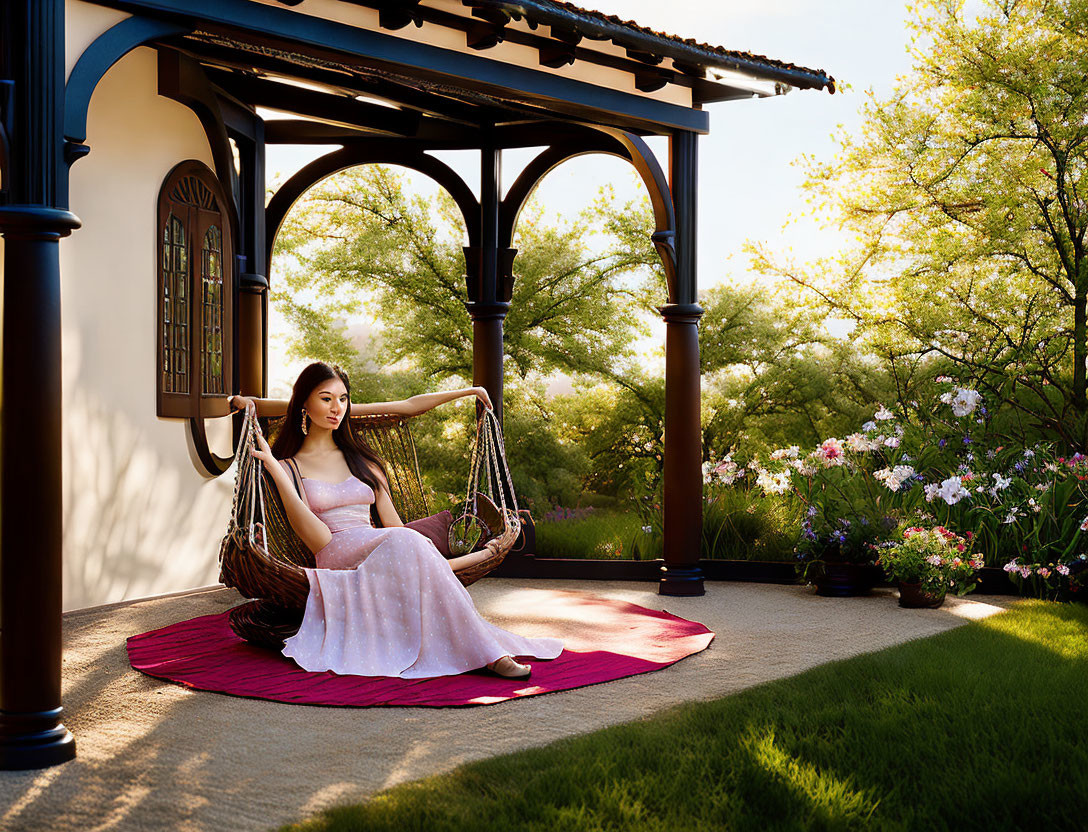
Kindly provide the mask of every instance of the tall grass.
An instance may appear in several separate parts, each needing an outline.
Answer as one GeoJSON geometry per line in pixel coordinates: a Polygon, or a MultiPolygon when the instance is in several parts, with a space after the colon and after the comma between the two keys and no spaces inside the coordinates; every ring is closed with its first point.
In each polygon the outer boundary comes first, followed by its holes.
{"type": "MultiPolygon", "coordinates": [[[[741,488],[710,489],[704,502],[700,557],[706,558],[779,561],[792,561],[801,519],[801,504],[790,495],[769,497],[741,488]]],[[[536,522],[537,554],[544,557],[625,559],[646,560],[662,557],[663,547],[660,513],[654,514],[646,526],[633,507],[628,509],[553,509],[536,522]]]]}
{"type": "Polygon", "coordinates": [[[544,557],[621,559],[642,559],[636,544],[642,535],[639,518],[632,511],[596,510],[583,515],[570,518],[542,519],[536,526],[537,555],[544,557]]]}

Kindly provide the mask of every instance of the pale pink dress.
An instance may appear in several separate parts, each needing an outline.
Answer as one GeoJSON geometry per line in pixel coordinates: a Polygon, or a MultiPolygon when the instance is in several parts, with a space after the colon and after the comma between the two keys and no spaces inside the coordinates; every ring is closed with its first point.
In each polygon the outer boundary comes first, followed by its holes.
{"type": "Polygon", "coordinates": [[[376,528],[371,525],[370,508],[376,497],[369,485],[353,476],[337,484],[303,477],[303,489],[310,508],[332,531],[332,540],[315,554],[316,569],[306,568],[310,589],[300,630],[286,641],[282,653],[307,671],[352,675],[426,678],[457,674],[478,668],[505,655],[551,659],[560,655],[564,646],[558,638],[526,638],[498,627],[480,617],[469,594],[431,540],[412,529],[401,527],[376,528]]]}

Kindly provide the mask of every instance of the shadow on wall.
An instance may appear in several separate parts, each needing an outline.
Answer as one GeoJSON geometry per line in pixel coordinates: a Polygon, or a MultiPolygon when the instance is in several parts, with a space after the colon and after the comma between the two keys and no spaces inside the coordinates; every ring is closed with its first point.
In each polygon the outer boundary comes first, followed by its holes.
{"type": "MultiPolygon", "coordinates": [[[[63,610],[69,610],[214,584],[218,581],[218,548],[229,519],[234,482],[234,468],[218,478],[207,479],[190,466],[187,453],[179,456],[187,467],[177,468],[178,458],[167,459],[152,442],[165,425],[158,419],[146,429],[134,423],[129,415],[76,385],[66,397],[63,460],[63,527],[64,565],[63,610]]],[[[168,429],[176,432],[177,442],[184,447],[186,424],[171,419],[168,429]]]]}

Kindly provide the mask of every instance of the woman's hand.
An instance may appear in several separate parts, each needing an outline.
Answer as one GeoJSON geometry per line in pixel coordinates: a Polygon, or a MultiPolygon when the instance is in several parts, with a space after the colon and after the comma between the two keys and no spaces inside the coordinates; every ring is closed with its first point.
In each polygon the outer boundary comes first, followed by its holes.
{"type": "Polygon", "coordinates": [[[487,410],[492,410],[493,406],[486,389],[480,385],[476,387],[472,388],[473,392],[482,403],[487,410]]]}
{"type": "Polygon", "coordinates": [[[251,455],[255,458],[260,460],[270,467],[275,465],[276,461],[272,454],[271,450],[258,423],[255,430],[257,448],[251,448],[251,455]]]}
{"type": "Polygon", "coordinates": [[[240,395],[234,395],[228,398],[228,405],[233,409],[244,410],[252,400],[248,397],[240,395]]]}

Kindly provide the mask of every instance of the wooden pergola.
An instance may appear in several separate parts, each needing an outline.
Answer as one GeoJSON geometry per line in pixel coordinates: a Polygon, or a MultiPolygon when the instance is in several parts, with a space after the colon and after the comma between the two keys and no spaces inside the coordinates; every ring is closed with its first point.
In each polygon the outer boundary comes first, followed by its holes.
{"type": "MultiPolygon", "coordinates": [[[[697,137],[710,129],[705,103],[780,93],[792,87],[834,90],[834,79],[820,71],[672,37],[554,0],[340,0],[377,14],[377,27],[365,28],[292,10],[300,0],[94,0],[99,5],[131,14],[92,41],[65,79],[64,0],[10,0],[3,7],[0,145],[0,229],[4,238],[4,329],[2,383],[8,403],[0,415],[0,511],[5,519],[0,538],[0,769],[50,766],[74,757],[74,739],[61,722],[61,390],[59,241],[82,224],[69,209],[68,169],[90,151],[86,127],[91,95],[109,68],[134,48],[152,45],[158,52],[158,92],[193,109],[208,135],[218,178],[234,200],[234,378],[237,392],[266,396],[268,263],[274,237],[290,206],[313,184],[334,172],[365,163],[396,163],[432,177],[452,195],[466,219],[466,308],[473,324],[473,383],[486,387],[501,416],[504,319],[511,303],[517,217],[540,179],[563,161],[585,153],[606,153],[631,162],[649,191],[657,227],[652,237],[667,274],[668,296],[659,310],[666,324],[666,395],[664,451],[664,560],[658,589],[666,595],[702,595],[704,577],[699,565],[702,496],[696,243],[697,137]],[[264,155],[267,144],[341,144],[292,176],[265,207],[264,155]],[[456,172],[429,153],[447,149],[472,149],[481,156],[480,200],[456,172]],[[543,70],[584,65],[632,78],[634,93],[543,70]],[[544,146],[502,197],[502,150],[544,146]],[[406,26],[463,38],[466,49],[453,50],[402,35],[406,26]],[[536,62],[516,66],[488,56],[502,42],[525,47],[536,62]],[[644,137],[668,136],[668,165],[659,164],[644,137]],[[681,89],[690,107],[650,95],[665,88],[681,89]],[[273,108],[294,117],[265,121],[257,107],[273,108]]],[[[193,418],[193,437],[208,465],[224,470],[230,462],[209,452],[201,419],[193,418]]]]}

